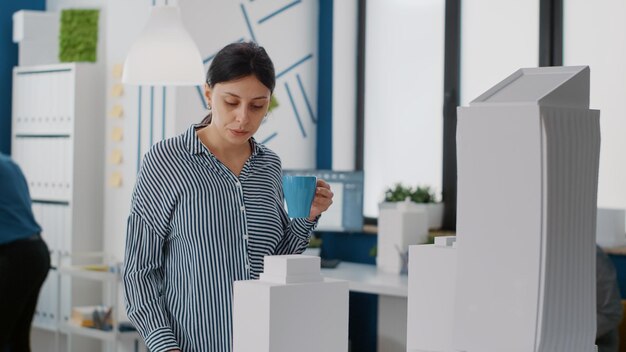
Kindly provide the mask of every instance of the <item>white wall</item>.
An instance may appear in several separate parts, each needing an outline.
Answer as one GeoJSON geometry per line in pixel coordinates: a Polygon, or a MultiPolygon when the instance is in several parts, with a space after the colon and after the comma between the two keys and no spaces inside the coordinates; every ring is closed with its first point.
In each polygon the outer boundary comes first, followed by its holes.
{"type": "MultiPolygon", "coordinates": [[[[285,6],[283,1],[270,1],[235,3],[215,0],[180,2],[181,12],[184,24],[196,42],[204,58],[210,58],[226,44],[241,40],[248,41],[254,39],[267,50],[274,62],[278,78],[274,93],[280,105],[272,113],[254,137],[260,142],[264,142],[280,155],[286,168],[313,168],[315,163],[315,140],[316,126],[310,118],[305,98],[312,104],[316,104],[317,70],[317,4],[314,0],[305,1],[289,8],[264,21],[262,19],[285,6]],[[248,18],[252,30],[248,29],[244,11],[248,18]],[[296,110],[302,124],[302,130],[296,117],[296,110]],[[287,72],[287,69],[300,61],[302,62],[287,72]]],[[[123,119],[109,118],[107,122],[107,135],[116,127],[124,129],[124,138],[122,142],[116,142],[107,137],[107,156],[117,149],[123,150],[124,160],[121,165],[107,164],[107,179],[117,172],[122,175],[123,182],[120,188],[108,188],[106,201],[105,230],[107,237],[107,251],[122,259],[123,255],[126,223],[138,160],[164,133],[167,138],[184,132],[190,124],[199,122],[206,114],[203,101],[196,87],[166,87],[165,94],[162,87],[140,87],[126,86],[123,97],[107,96],[108,111],[118,104],[125,110],[123,119]],[[165,114],[163,114],[163,99],[165,95],[165,114]],[[141,127],[138,120],[141,108],[141,127]],[[141,89],[141,107],[138,102],[141,89]]],[[[147,19],[151,2],[146,0],[108,0],[109,15],[107,42],[107,64],[108,90],[121,81],[112,74],[114,66],[123,63],[125,55],[147,19]]]]}
{"type": "MultiPolygon", "coordinates": [[[[179,1],[184,24],[196,42],[204,58],[209,58],[226,44],[241,40],[254,40],[266,49],[273,60],[278,77],[274,94],[279,104],[259,130],[255,137],[260,142],[264,142],[281,156],[284,168],[299,169],[315,168],[316,123],[311,117],[308,103],[316,114],[317,96],[318,1],[304,0],[285,9],[291,2],[274,0],[233,2],[206,0],[202,1],[179,1]]],[[[192,123],[199,122],[206,114],[201,97],[195,87],[176,88],[172,87],[145,87],[124,86],[123,96],[114,96],[111,91],[122,79],[114,74],[115,68],[123,64],[127,51],[147,21],[152,0],[47,0],[47,9],[54,12],[64,8],[101,8],[98,53],[98,62],[105,74],[107,93],[102,97],[106,102],[107,117],[105,131],[105,178],[106,182],[104,219],[105,251],[117,261],[123,261],[126,223],[139,160],[152,144],[164,137],[171,137],[184,131],[192,123]],[[118,105],[124,110],[121,118],[112,117],[110,113],[118,105]],[[115,151],[122,153],[122,163],[113,163],[111,157],[115,151]],[[112,135],[117,128],[123,132],[122,140],[113,140],[112,135]],[[110,184],[115,175],[122,179],[118,187],[110,184]]],[[[157,5],[164,5],[166,0],[156,0],[157,5]]]]}
{"type": "Polygon", "coordinates": [[[600,110],[601,136],[602,140],[601,147],[598,193],[598,205],[603,207],[626,208],[626,137],[626,122],[624,108],[624,98],[626,94],[626,24],[622,17],[626,12],[626,2],[617,0],[600,0],[591,2],[583,0],[565,0],[564,5],[564,65],[589,65],[591,70],[591,108],[600,110]]]}
{"type": "Polygon", "coordinates": [[[461,90],[460,94],[462,106],[466,106],[471,101],[500,81],[521,67],[537,67],[539,62],[539,1],[533,0],[466,0],[461,2],[461,90]]]}

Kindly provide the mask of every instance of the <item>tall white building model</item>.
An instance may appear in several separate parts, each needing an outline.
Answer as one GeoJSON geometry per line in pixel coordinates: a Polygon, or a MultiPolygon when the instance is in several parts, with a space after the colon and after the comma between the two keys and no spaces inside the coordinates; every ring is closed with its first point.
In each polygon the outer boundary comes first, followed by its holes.
{"type": "Polygon", "coordinates": [[[408,351],[451,352],[595,352],[596,311],[595,292],[595,239],[598,172],[600,141],[599,110],[589,110],[589,90],[590,72],[588,67],[545,67],[519,70],[458,111],[457,139],[458,181],[457,242],[453,248],[448,241],[429,246],[412,246],[409,260],[408,351]],[[418,339],[416,329],[423,327],[436,314],[442,315],[436,322],[448,333],[432,334],[418,339]],[[429,271],[416,269],[422,255],[457,264],[431,266],[429,271]],[[425,284],[434,285],[442,290],[420,290],[425,284]],[[427,307],[430,316],[422,314],[427,307]]]}

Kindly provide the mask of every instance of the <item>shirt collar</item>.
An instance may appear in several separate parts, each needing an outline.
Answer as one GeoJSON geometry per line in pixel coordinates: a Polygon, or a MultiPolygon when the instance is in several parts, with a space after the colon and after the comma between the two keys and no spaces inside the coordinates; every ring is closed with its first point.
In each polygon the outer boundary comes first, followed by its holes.
{"type": "MultiPolygon", "coordinates": [[[[204,153],[208,154],[208,150],[202,143],[196,134],[196,130],[207,125],[203,124],[192,124],[187,130],[183,136],[185,144],[190,154],[195,155],[204,153]]],[[[263,154],[265,147],[257,142],[253,136],[250,140],[252,147],[252,156],[263,154]]]]}

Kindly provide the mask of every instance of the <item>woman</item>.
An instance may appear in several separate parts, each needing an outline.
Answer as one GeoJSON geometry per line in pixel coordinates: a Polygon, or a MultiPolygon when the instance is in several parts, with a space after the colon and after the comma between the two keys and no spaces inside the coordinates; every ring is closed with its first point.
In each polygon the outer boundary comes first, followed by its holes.
{"type": "Polygon", "coordinates": [[[264,49],[253,43],[235,43],[225,47],[214,58],[208,71],[205,93],[210,113],[201,124],[192,126],[182,135],[156,143],[144,157],[135,187],[130,215],[128,221],[124,280],[128,315],[152,352],[171,351],[230,351],[232,344],[232,285],[235,280],[256,279],[262,271],[264,255],[302,253],[321,213],[331,205],[333,195],[328,184],[319,179],[309,218],[290,220],[283,207],[280,158],[272,151],[252,138],[267,113],[275,81],[273,64],[264,49]]]}

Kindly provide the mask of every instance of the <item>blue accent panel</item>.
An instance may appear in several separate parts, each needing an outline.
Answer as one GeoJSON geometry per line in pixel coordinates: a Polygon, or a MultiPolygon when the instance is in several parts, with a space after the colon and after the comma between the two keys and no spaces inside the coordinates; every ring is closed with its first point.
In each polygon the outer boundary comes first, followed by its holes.
{"type": "Polygon", "coordinates": [[[258,24],[260,24],[268,20],[286,10],[300,3],[301,1],[302,0],[297,0],[279,9],[264,17],[258,21],[258,24]]]}
{"type": "Polygon", "coordinates": [[[248,16],[247,12],[243,3],[240,3],[240,5],[246,24],[250,34],[251,38],[253,42],[257,42],[251,23],[248,16]]]}
{"type": "Polygon", "coordinates": [[[162,125],[162,130],[161,139],[163,140],[165,139],[166,123],[166,88],[164,85],[162,88],[162,122],[161,127],[162,125]]]}
{"type": "Polygon", "coordinates": [[[150,86],[150,126],[149,143],[151,146],[154,142],[153,134],[154,126],[154,86],[150,86]]]}
{"type": "Polygon", "coordinates": [[[4,0],[0,2],[0,152],[4,153],[8,155],[11,151],[11,135],[12,89],[12,68],[18,64],[18,49],[17,44],[13,43],[12,37],[13,31],[13,24],[12,17],[14,13],[20,10],[45,10],[46,0],[31,0],[9,1],[4,0]]]}
{"type": "Polygon", "coordinates": [[[377,244],[377,236],[372,234],[337,232],[321,232],[320,235],[323,243],[322,247],[321,256],[324,258],[345,260],[345,261],[375,265],[375,257],[370,255],[373,249],[377,244]]]}
{"type": "Polygon", "coordinates": [[[378,296],[371,294],[351,292],[349,295],[349,336],[351,351],[368,352],[376,352],[377,340],[377,326],[378,306],[378,296]]]}
{"type": "Polygon", "coordinates": [[[140,164],[141,158],[141,134],[142,120],[141,122],[142,114],[142,86],[139,86],[138,91],[138,118],[137,145],[137,158],[136,162],[137,174],[139,171],[140,164]]]}
{"type": "Polygon", "coordinates": [[[204,108],[204,109],[208,109],[208,107],[203,95],[203,91],[201,86],[196,86],[196,89],[198,93],[199,97],[201,101],[201,103],[204,108]]]}
{"type": "Polygon", "coordinates": [[[626,300],[626,255],[609,255],[609,257],[613,262],[616,269],[617,279],[620,290],[621,296],[622,299],[626,300]]]}
{"type": "Polygon", "coordinates": [[[319,0],[319,37],[318,41],[319,45],[318,52],[319,57],[318,62],[318,105],[317,112],[318,116],[317,135],[316,165],[317,169],[332,169],[332,107],[333,77],[332,61],[333,53],[333,0],[319,0]]]}
{"type": "MultiPolygon", "coordinates": [[[[377,338],[378,295],[350,292],[349,321],[349,337],[352,351],[367,352],[376,352],[377,338]]],[[[321,254],[322,258],[335,259],[352,262],[375,265],[375,257],[371,256],[372,249],[377,245],[377,236],[371,234],[357,233],[321,232],[322,246],[321,254]]]]}
{"type": "Polygon", "coordinates": [[[279,133],[275,132],[260,142],[262,144],[266,144],[278,135],[278,134],[279,133]]]}
{"type": "Polygon", "coordinates": [[[299,74],[296,74],[296,76],[298,84],[303,96],[308,110],[313,123],[317,123],[317,120],[315,116],[310,102],[306,94],[301,78],[299,74]]]}
{"type": "MultiPolygon", "coordinates": [[[[204,59],[203,58],[203,63],[206,64],[212,60],[217,54],[218,53],[215,53],[211,55],[204,59]]],[[[234,43],[241,43],[245,41],[245,39],[243,38],[239,38],[239,39],[233,42],[234,43]]]]}
{"type": "Polygon", "coordinates": [[[203,60],[203,63],[206,64],[212,60],[215,56],[217,54],[213,54],[203,60]]]}
{"type": "Polygon", "coordinates": [[[276,79],[280,78],[282,76],[288,72],[301,64],[306,61],[312,58],[314,54],[310,54],[299,60],[298,61],[276,75],[276,79]]]}
{"type": "Polygon", "coordinates": [[[307,136],[296,106],[292,96],[291,92],[287,83],[285,81],[285,87],[292,106],[294,113],[296,119],[301,131],[302,135],[306,138],[306,136],[307,136]]]}

